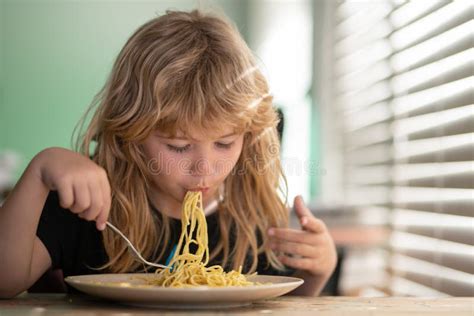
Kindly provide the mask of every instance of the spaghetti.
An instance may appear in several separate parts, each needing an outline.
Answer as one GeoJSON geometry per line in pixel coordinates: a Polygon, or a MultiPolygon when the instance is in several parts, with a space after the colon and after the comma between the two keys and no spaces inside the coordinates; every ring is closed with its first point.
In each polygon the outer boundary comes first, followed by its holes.
{"type": "Polygon", "coordinates": [[[157,278],[151,281],[153,285],[182,288],[183,287],[208,286],[213,287],[238,286],[243,286],[254,285],[254,282],[248,281],[245,275],[241,274],[241,267],[236,271],[225,272],[221,266],[217,265],[207,267],[209,260],[209,255],[207,225],[202,203],[202,192],[188,191],[185,197],[182,208],[182,216],[181,220],[182,230],[175,252],[169,263],[170,268],[156,270],[157,278]],[[197,249],[195,253],[190,253],[190,246],[193,244],[197,245],[197,249]]]}

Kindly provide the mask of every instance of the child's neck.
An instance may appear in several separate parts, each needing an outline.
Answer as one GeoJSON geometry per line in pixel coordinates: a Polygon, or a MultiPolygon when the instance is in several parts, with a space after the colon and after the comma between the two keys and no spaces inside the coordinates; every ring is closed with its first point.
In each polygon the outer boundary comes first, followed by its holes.
{"type": "Polygon", "coordinates": [[[155,190],[152,190],[149,195],[150,203],[162,214],[173,218],[180,219],[181,207],[181,203],[169,195],[164,194],[155,190]]]}

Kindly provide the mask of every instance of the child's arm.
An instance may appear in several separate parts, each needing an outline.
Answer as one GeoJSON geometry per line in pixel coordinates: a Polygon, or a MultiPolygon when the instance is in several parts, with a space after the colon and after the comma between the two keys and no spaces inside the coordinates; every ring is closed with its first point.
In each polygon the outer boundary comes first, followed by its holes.
{"type": "Polygon", "coordinates": [[[69,209],[83,218],[89,220],[96,220],[98,228],[102,229],[107,219],[110,206],[110,187],[105,171],[90,160],[81,155],[65,149],[57,148],[51,148],[43,151],[34,157],[11,193],[0,209],[0,298],[12,297],[25,290],[33,284],[51,265],[51,257],[43,244],[36,235],[39,219],[50,189],[58,191],[61,206],[69,209]]]}
{"type": "Polygon", "coordinates": [[[288,254],[279,256],[280,261],[289,267],[297,269],[295,276],[300,277],[304,279],[304,284],[289,294],[310,296],[319,295],[324,286],[335,268],[337,261],[337,255],[334,243],[324,223],[320,220],[315,218],[310,211],[304,204],[301,197],[295,198],[294,206],[296,213],[299,218],[303,230],[292,229],[288,228],[271,228],[269,233],[273,250],[288,254]],[[287,256],[290,254],[296,256],[287,256]]]}

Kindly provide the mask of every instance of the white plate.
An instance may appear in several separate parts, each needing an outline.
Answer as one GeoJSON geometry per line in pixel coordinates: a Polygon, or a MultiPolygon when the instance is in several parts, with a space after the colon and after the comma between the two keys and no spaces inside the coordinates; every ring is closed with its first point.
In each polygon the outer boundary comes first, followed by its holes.
{"type": "Polygon", "coordinates": [[[154,274],[98,274],[94,275],[71,276],[64,279],[72,287],[90,295],[120,302],[125,304],[155,307],[176,308],[213,308],[232,307],[246,305],[255,301],[277,297],[287,293],[301,285],[304,281],[298,278],[292,277],[260,275],[252,276],[248,278],[251,282],[272,283],[270,284],[257,285],[241,287],[228,287],[218,288],[210,287],[180,288],[169,288],[157,286],[146,286],[146,278],[153,278],[154,274]]]}

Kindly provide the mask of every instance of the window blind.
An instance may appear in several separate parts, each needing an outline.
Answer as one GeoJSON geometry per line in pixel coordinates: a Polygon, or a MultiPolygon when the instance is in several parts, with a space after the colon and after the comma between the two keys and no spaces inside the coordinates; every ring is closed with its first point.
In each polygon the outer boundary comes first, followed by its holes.
{"type": "Polygon", "coordinates": [[[474,53],[474,3],[468,0],[446,1],[388,1],[352,1],[326,2],[334,8],[328,11],[333,22],[331,55],[332,103],[337,110],[334,119],[342,123],[345,203],[359,210],[375,209],[388,214],[391,237],[383,252],[386,260],[387,284],[381,286],[394,295],[435,295],[474,296],[474,53]]]}

